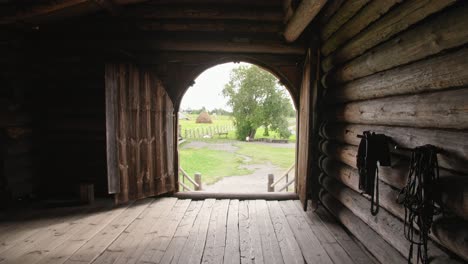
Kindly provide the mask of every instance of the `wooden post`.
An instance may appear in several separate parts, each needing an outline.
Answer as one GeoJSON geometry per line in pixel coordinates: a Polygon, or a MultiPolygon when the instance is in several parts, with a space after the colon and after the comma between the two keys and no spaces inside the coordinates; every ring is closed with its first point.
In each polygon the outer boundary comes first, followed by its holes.
{"type": "Polygon", "coordinates": [[[86,184],[82,183],[81,185],[80,183],[80,201],[85,204],[92,204],[94,201],[94,185],[92,184],[86,184]]]}
{"type": "MultiPolygon", "coordinates": [[[[287,172],[285,179],[286,177],[286,185],[289,181],[288,178],[288,174],[287,172]]],[[[289,185],[287,185],[286,190],[286,192],[289,192],[289,185]]]]}
{"type": "Polygon", "coordinates": [[[267,191],[270,192],[274,192],[274,185],[273,187],[271,186],[274,182],[274,174],[268,174],[268,182],[267,191]]]}
{"type": "Polygon", "coordinates": [[[198,184],[198,188],[196,185],[194,189],[196,191],[201,191],[202,189],[202,179],[201,181],[202,176],[201,173],[196,173],[194,174],[194,178],[195,182],[198,184]]]}

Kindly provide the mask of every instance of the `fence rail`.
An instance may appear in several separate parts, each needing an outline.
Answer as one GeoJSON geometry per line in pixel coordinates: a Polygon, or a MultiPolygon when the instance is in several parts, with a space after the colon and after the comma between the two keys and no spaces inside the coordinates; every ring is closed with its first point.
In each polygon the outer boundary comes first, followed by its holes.
{"type": "Polygon", "coordinates": [[[183,168],[179,167],[179,172],[180,170],[181,174],[182,181],[179,180],[179,184],[183,191],[198,191],[202,190],[201,174],[199,173],[195,173],[194,178],[194,179],[187,174],[188,173],[184,171],[183,168]],[[186,184],[185,179],[187,179],[193,186],[193,188],[190,187],[186,184]]]}
{"type": "Polygon", "coordinates": [[[227,137],[227,134],[235,129],[235,127],[231,125],[227,125],[225,126],[208,126],[200,127],[189,129],[183,129],[183,135],[182,133],[183,138],[187,139],[192,138],[203,138],[207,136],[211,137],[218,136],[223,136],[223,135],[227,137]]]}
{"type": "Polygon", "coordinates": [[[268,192],[274,192],[275,190],[275,186],[282,181],[285,180],[286,183],[276,191],[278,192],[285,191],[283,190],[289,191],[289,186],[295,182],[295,177],[292,177],[291,181],[289,181],[289,174],[291,171],[295,166],[295,164],[292,164],[290,168],[282,174],[282,176],[275,181],[274,180],[274,176],[273,174],[269,174],[268,177],[268,192]]]}

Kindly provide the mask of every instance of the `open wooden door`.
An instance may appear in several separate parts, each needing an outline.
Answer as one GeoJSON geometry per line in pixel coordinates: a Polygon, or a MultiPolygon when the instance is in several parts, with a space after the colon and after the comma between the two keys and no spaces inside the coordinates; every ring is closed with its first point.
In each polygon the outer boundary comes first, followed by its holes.
{"type": "Polygon", "coordinates": [[[310,161],[311,157],[310,153],[311,135],[311,72],[311,55],[309,49],[304,63],[302,81],[299,100],[299,109],[298,113],[299,115],[298,138],[297,173],[297,181],[296,189],[300,200],[303,205],[304,209],[307,207],[308,178],[310,174],[310,161]]]}
{"type": "Polygon", "coordinates": [[[114,194],[116,203],[123,203],[130,200],[143,198],[175,191],[176,187],[174,164],[174,137],[173,128],[175,120],[173,103],[164,89],[161,82],[152,71],[134,65],[124,64],[108,64],[106,68],[105,82],[106,90],[106,120],[107,142],[108,182],[109,193],[114,194]]]}

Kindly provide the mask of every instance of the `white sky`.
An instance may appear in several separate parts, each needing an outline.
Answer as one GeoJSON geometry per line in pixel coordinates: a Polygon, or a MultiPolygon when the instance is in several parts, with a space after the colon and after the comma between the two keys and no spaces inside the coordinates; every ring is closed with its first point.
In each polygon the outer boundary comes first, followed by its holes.
{"type": "Polygon", "coordinates": [[[232,110],[227,104],[227,98],[223,98],[222,91],[224,87],[229,81],[230,74],[231,70],[241,65],[249,65],[246,63],[241,62],[239,63],[227,63],[218,65],[208,69],[198,76],[194,85],[189,88],[182,99],[181,104],[181,111],[185,110],[189,108],[194,109],[199,109],[204,106],[207,110],[212,110],[215,108],[222,108],[228,110],[232,110]]]}

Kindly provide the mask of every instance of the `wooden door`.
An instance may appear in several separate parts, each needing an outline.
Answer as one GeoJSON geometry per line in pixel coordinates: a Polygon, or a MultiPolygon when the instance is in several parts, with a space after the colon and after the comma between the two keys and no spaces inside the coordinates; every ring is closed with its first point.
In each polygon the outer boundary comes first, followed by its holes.
{"type": "Polygon", "coordinates": [[[135,199],[139,199],[175,191],[176,184],[173,155],[174,149],[174,139],[173,127],[175,119],[173,103],[164,89],[161,82],[152,71],[129,64],[108,64],[106,68],[106,120],[107,142],[108,182],[109,193],[114,194],[116,203],[122,203],[135,199]]]}

